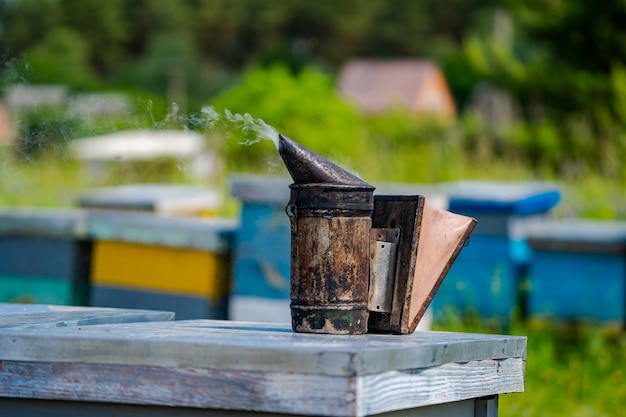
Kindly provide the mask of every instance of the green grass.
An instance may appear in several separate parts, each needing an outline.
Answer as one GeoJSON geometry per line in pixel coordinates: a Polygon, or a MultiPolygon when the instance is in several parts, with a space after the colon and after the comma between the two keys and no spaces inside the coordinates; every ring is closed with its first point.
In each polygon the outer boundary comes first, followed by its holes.
{"type": "MultiPolygon", "coordinates": [[[[602,219],[626,219],[626,185],[618,179],[608,179],[596,174],[591,174],[578,178],[562,178],[534,173],[521,162],[468,153],[455,143],[445,142],[420,142],[405,144],[383,145],[370,138],[357,145],[354,155],[344,155],[335,159],[339,164],[352,170],[372,184],[387,182],[435,183],[465,179],[500,180],[535,180],[558,181],[563,192],[562,203],[552,212],[555,217],[580,217],[602,219]]],[[[16,159],[10,147],[0,148],[0,206],[71,206],[75,204],[78,196],[86,188],[134,182],[188,183],[200,180],[187,178],[185,167],[175,161],[157,161],[128,164],[113,163],[100,172],[94,172],[67,156],[45,155],[32,160],[16,159]]],[[[255,162],[252,167],[231,160],[227,165],[263,175],[288,175],[277,153],[264,156],[262,162],[255,162]]],[[[227,208],[225,212],[231,213],[232,205],[225,186],[230,171],[225,170],[221,178],[210,180],[223,190],[227,208]]],[[[252,146],[268,149],[268,144],[260,143],[252,146]]]]}
{"type": "Polygon", "coordinates": [[[532,417],[557,416],[592,417],[622,415],[626,397],[626,335],[621,328],[593,323],[566,324],[540,320],[516,321],[507,329],[498,328],[491,323],[487,324],[478,319],[468,320],[461,320],[457,317],[448,318],[447,323],[435,325],[436,330],[464,331],[482,333],[505,333],[526,336],[528,343],[524,393],[505,394],[500,396],[500,416],[532,417]]]}
{"type": "Polygon", "coordinates": [[[86,190],[91,188],[137,182],[188,183],[196,181],[188,177],[185,169],[180,169],[177,160],[161,160],[126,163],[112,163],[95,170],[74,159],[52,155],[43,156],[30,160],[15,158],[11,148],[0,148],[0,206],[60,207],[68,207],[75,206],[81,194],[86,190]]]}
{"type": "Polygon", "coordinates": [[[72,206],[81,190],[98,182],[96,178],[90,180],[82,175],[82,167],[75,161],[59,159],[55,157],[42,158],[35,161],[27,161],[15,160],[7,149],[0,149],[0,206],[72,206]]]}

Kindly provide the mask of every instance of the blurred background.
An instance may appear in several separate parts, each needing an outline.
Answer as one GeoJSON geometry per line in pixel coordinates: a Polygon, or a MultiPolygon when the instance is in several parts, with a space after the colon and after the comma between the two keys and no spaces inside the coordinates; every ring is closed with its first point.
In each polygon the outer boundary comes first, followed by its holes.
{"type": "MultiPolygon", "coordinates": [[[[528,334],[527,393],[501,396],[501,415],[618,416],[626,402],[626,339],[623,332],[626,298],[626,36],[626,5],[623,1],[511,0],[316,0],[0,0],[0,197],[2,245],[20,233],[31,236],[36,225],[82,222],[83,211],[28,217],[33,206],[67,210],[105,205],[136,208],[148,199],[154,213],[165,199],[170,213],[188,211],[174,224],[163,226],[163,248],[181,247],[169,237],[195,228],[184,223],[189,215],[233,220],[237,225],[199,231],[232,235],[219,265],[233,272],[231,288],[207,290],[214,301],[222,291],[284,299],[288,257],[283,215],[286,171],[270,141],[254,143],[259,133],[238,123],[215,123],[212,113],[250,114],[320,154],[359,174],[372,185],[444,197],[442,205],[476,217],[483,225],[442,288],[433,322],[434,329],[528,334]],[[261,273],[269,287],[256,290],[236,277],[261,273]],[[256,233],[269,235],[278,259],[257,238],[256,233]],[[254,252],[269,262],[246,263],[254,252]],[[464,277],[466,271],[477,271],[479,278],[464,277]]],[[[98,294],[81,287],[84,297],[60,301],[86,304],[120,295],[104,292],[125,285],[110,276],[126,274],[97,262],[122,250],[142,258],[147,242],[158,247],[160,237],[149,219],[109,214],[87,220],[88,237],[71,225],[62,240],[76,239],[92,262],[76,273],[104,288],[98,294]],[[140,248],[110,246],[115,238],[140,248]]],[[[29,297],[20,294],[0,301],[59,301],[30,296],[40,290],[31,285],[29,297]]],[[[25,285],[16,272],[0,271],[0,278],[21,289],[25,285]]],[[[139,282],[135,287],[174,291],[166,285],[139,282]]],[[[222,251],[205,242],[191,249],[222,251]]]]}

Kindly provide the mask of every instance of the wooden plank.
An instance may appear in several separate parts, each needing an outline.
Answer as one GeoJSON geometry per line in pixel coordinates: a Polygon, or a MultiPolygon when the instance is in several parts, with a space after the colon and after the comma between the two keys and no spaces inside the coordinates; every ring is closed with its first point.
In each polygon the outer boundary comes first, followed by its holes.
{"type": "Polygon", "coordinates": [[[296,373],[274,373],[215,370],[181,367],[153,367],[74,363],[22,362],[2,361],[2,371],[0,375],[0,396],[33,398],[175,406],[289,413],[333,415],[335,411],[353,409],[356,396],[355,381],[347,377],[338,378],[320,375],[308,375],[305,379],[296,373]]]}
{"type": "Polygon", "coordinates": [[[361,416],[464,400],[497,393],[523,391],[523,361],[520,357],[511,359],[479,361],[460,364],[454,363],[406,372],[390,371],[378,375],[356,376],[302,375],[295,372],[258,372],[223,370],[210,370],[197,368],[99,364],[2,361],[0,376],[0,396],[77,401],[104,402],[285,413],[304,415],[347,416],[361,416]]]}
{"type": "MultiPolygon", "coordinates": [[[[433,332],[419,332],[401,337],[388,335],[335,336],[293,333],[287,325],[203,320],[176,322],[109,324],[58,328],[10,329],[0,330],[0,397],[177,407],[300,415],[354,416],[407,411],[440,404],[467,401],[459,411],[468,417],[477,407],[473,399],[509,392],[523,391],[526,339],[522,337],[433,332]]],[[[433,416],[453,409],[443,407],[433,416]]]]}
{"type": "Polygon", "coordinates": [[[156,366],[179,366],[236,371],[283,372],[337,376],[366,375],[389,371],[424,368],[448,363],[507,358],[526,358],[526,337],[436,332],[419,332],[401,337],[388,335],[336,336],[293,333],[287,325],[274,325],[270,328],[255,324],[204,320],[191,320],[159,323],[136,323],[68,328],[11,331],[10,329],[0,334],[0,360],[56,362],[81,362],[85,363],[156,366]]]}
{"type": "Polygon", "coordinates": [[[519,357],[501,360],[474,361],[465,363],[450,363],[435,367],[405,371],[393,371],[375,375],[369,375],[361,379],[359,415],[368,415],[428,405],[453,402],[473,398],[504,393],[524,392],[524,363],[519,357]]]}
{"type": "Polygon", "coordinates": [[[230,268],[228,256],[204,251],[111,241],[95,241],[94,246],[92,273],[93,284],[132,289],[140,289],[206,297],[215,304],[219,304],[220,298],[228,294],[230,268]]]}
{"type": "MultiPolygon", "coordinates": [[[[12,330],[19,331],[26,329],[44,329],[60,327],[93,325],[102,324],[173,320],[174,314],[170,312],[160,311],[134,310],[103,308],[60,306],[35,304],[18,304],[0,303],[0,332],[12,330]]],[[[46,342],[42,338],[41,343],[45,348],[46,342]]]]}

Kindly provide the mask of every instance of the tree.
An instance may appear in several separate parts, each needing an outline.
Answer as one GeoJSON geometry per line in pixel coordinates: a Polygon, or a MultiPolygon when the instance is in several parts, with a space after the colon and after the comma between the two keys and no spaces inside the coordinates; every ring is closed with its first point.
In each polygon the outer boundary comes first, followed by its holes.
{"type": "MultiPolygon", "coordinates": [[[[508,0],[508,10],[501,9],[492,14],[492,24],[470,37],[464,46],[476,72],[513,94],[521,104],[526,118],[531,122],[530,140],[535,141],[533,158],[543,159],[548,154],[559,156],[550,158],[551,167],[560,172],[567,167],[585,165],[599,170],[606,175],[624,175],[621,167],[626,155],[623,143],[626,136],[623,104],[623,89],[615,88],[626,60],[626,3],[620,0],[608,0],[603,2],[554,0],[549,2],[508,0]],[[551,138],[544,144],[536,142],[542,137],[551,138]],[[543,135],[547,130],[555,131],[549,135],[543,135]],[[545,146],[552,150],[543,153],[545,146]]],[[[578,167],[579,174],[585,174],[578,167]]]]}
{"type": "Polygon", "coordinates": [[[63,18],[63,24],[69,26],[79,33],[88,44],[90,54],[89,60],[94,70],[101,74],[105,74],[130,56],[124,50],[130,34],[129,27],[134,23],[124,17],[124,5],[127,0],[59,0],[63,18]]]}
{"type": "Polygon", "coordinates": [[[64,84],[76,88],[89,88],[97,82],[89,64],[89,46],[87,42],[78,32],[66,27],[58,27],[51,30],[46,39],[27,51],[28,67],[27,72],[31,74],[30,81],[36,83],[49,83],[64,84]]]}

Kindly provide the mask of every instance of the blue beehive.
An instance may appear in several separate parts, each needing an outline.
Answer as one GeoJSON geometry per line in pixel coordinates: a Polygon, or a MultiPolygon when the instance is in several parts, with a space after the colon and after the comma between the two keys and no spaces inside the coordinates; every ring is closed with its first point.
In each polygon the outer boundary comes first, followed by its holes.
{"type": "Polygon", "coordinates": [[[625,284],[626,272],[626,223],[576,220],[549,221],[532,228],[529,233],[529,243],[533,253],[530,269],[531,290],[529,294],[528,306],[530,315],[540,315],[569,320],[589,319],[624,322],[626,306],[626,288],[625,284]]]}
{"type": "Polygon", "coordinates": [[[79,210],[21,209],[0,211],[0,302],[19,302],[73,305],[87,305],[89,292],[89,274],[91,259],[91,243],[86,234],[84,213],[79,210]]]}
{"type": "Polygon", "coordinates": [[[263,177],[248,175],[235,175],[230,180],[231,194],[241,201],[241,225],[236,235],[233,265],[233,283],[231,293],[229,318],[235,320],[245,320],[279,322],[288,322],[290,318],[290,286],[289,282],[290,272],[290,222],[285,210],[290,194],[289,186],[291,180],[284,177],[263,177]]]}
{"type": "Polygon", "coordinates": [[[478,224],[472,235],[468,246],[463,249],[452,267],[433,301],[433,308],[436,314],[449,306],[460,312],[472,310],[485,317],[508,317],[518,303],[520,286],[525,275],[529,260],[529,251],[524,230],[525,223],[529,220],[544,215],[557,204],[560,198],[560,192],[554,184],[538,182],[507,182],[461,181],[442,185],[441,189],[449,196],[449,211],[477,218],[478,224]]]}

